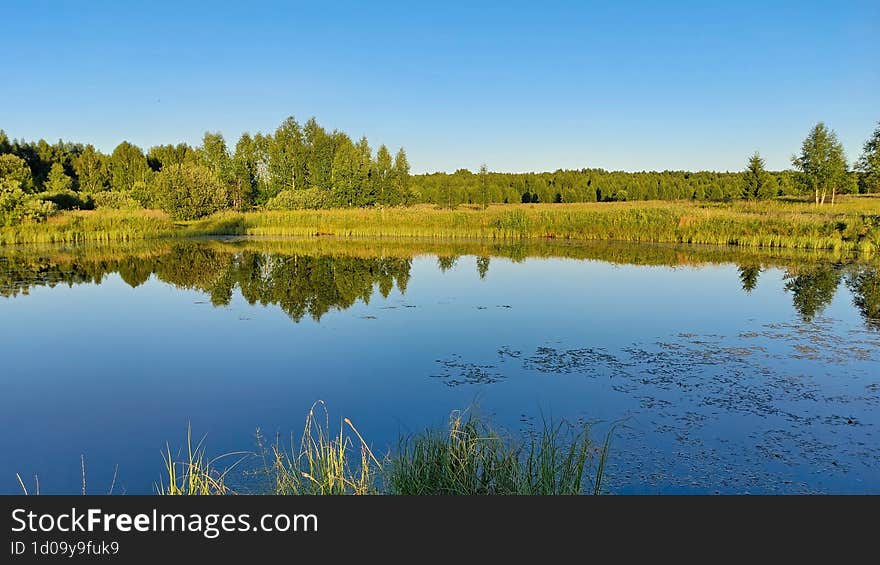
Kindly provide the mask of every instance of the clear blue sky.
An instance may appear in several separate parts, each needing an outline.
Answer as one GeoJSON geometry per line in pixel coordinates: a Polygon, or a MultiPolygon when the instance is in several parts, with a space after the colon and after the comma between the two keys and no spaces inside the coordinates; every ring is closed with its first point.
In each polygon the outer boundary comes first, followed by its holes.
{"type": "Polygon", "coordinates": [[[485,161],[492,170],[521,171],[566,168],[739,170],[751,152],[759,149],[772,169],[784,168],[811,126],[821,119],[837,131],[851,160],[880,118],[880,1],[610,2],[376,2],[275,2],[10,2],[3,6],[0,28],[3,55],[0,76],[0,126],[13,138],[87,141],[108,152],[124,138],[143,147],[181,141],[197,144],[205,130],[222,131],[232,145],[242,131],[271,131],[289,114],[302,121],[313,115],[326,127],[406,149],[415,172],[475,168],[485,161]]]}

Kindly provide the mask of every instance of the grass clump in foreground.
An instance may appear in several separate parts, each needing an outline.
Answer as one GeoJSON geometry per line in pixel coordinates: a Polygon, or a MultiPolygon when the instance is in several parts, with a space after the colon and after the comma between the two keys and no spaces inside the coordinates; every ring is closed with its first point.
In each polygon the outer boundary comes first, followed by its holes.
{"type": "Polygon", "coordinates": [[[291,441],[291,450],[285,449],[278,441],[268,450],[263,447],[258,433],[265,473],[271,478],[272,486],[269,493],[279,495],[357,495],[378,494],[379,479],[383,466],[348,418],[343,419],[337,434],[331,434],[329,415],[323,403],[316,403],[308,412],[298,450],[291,441]],[[319,405],[323,410],[323,420],[317,418],[316,409],[319,405]],[[358,453],[353,461],[352,452],[358,453]]]}
{"type": "Polygon", "coordinates": [[[231,494],[231,489],[227,486],[225,481],[226,477],[237,465],[243,461],[247,454],[242,452],[233,452],[209,459],[206,454],[204,442],[204,437],[193,446],[191,426],[188,426],[185,458],[175,460],[171,452],[170,446],[166,445],[166,450],[163,456],[165,478],[161,479],[157,487],[158,494],[169,495],[218,495],[231,494]],[[217,466],[218,461],[233,456],[239,456],[238,461],[221,470],[217,466]]]}
{"type": "MultiPolygon", "coordinates": [[[[263,481],[254,494],[291,495],[551,495],[600,494],[610,443],[611,431],[600,447],[590,440],[588,427],[546,422],[541,430],[522,441],[516,441],[497,432],[472,410],[453,412],[445,429],[426,431],[400,440],[397,451],[379,460],[349,419],[343,419],[337,431],[332,431],[324,403],[316,403],[308,414],[300,441],[291,440],[289,449],[277,441],[270,447],[265,446],[259,433],[258,438],[262,467],[255,475],[263,481]],[[323,409],[323,417],[318,417],[317,407],[323,409]]],[[[220,458],[209,460],[205,455],[203,441],[193,447],[189,434],[186,458],[179,462],[172,461],[169,449],[164,457],[168,486],[161,482],[161,494],[219,495],[237,494],[227,483],[228,474],[241,460],[223,470],[214,465],[220,458]]]]}
{"type": "Polygon", "coordinates": [[[411,438],[402,440],[396,455],[390,459],[390,468],[387,476],[389,493],[408,495],[550,495],[599,494],[610,441],[610,433],[601,449],[597,450],[590,439],[587,427],[570,427],[564,422],[556,424],[545,422],[542,431],[525,443],[515,443],[503,437],[471,412],[452,412],[447,429],[440,431],[428,430],[411,438]],[[589,476],[594,458],[598,459],[594,476],[589,476]]]}

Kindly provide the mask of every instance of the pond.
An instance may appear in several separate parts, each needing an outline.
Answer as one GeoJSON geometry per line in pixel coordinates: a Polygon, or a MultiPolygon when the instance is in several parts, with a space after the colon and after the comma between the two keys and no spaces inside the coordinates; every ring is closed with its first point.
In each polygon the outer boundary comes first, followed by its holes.
{"type": "Polygon", "coordinates": [[[475,241],[325,240],[232,239],[175,241],[121,246],[0,248],[0,349],[3,391],[0,405],[0,494],[20,493],[17,472],[32,489],[38,476],[42,493],[79,493],[84,462],[88,493],[151,493],[160,479],[164,446],[184,446],[188,424],[213,454],[256,449],[256,429],[267,438],[299,431],[311,405],[324,400],[333,418],[349,417],[378,453],[394,449],[400,436],[443,425],[452,410],[472,407],[510,433],[526,433],[545,419],[590,422],[597,441],[614,426],[604,490],[615,493],[880,493],[880,272],[876,265],[825,255],[639,245],[538,243],[514,245],[475,241]]]}

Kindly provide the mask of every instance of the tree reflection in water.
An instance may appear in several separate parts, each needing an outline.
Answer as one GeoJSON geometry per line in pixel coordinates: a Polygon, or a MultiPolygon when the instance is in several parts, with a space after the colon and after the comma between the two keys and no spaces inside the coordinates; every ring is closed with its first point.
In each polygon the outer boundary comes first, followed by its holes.
{"type": "Polygon", "coordinates": [[[658,246],[602,244],[573,246],[516,244],[410,244],[397,242],[335,243],[323,247],[310,244],[292,245],[251,242],[181,241],[130,249],[10,249],[0,250],[0,295],[9,297],[27,293],[31,287],[99,283],[109,274],[116,273],[129,285],[137,288],[152,277],[177,287],[205,292],[215,306],[230,304],[236,287],[250,304],[277,305],[296,322],[308,316],[318,321],[328,311],[347,309],[360,300],[367,303],[376,290],[385,298],[396,288],[405,294],[410,277],[413,257],[422,254],[435,255],[437,268],[444,272],[455,267],[462,255],[475,255],[477,276],[486,279],[492,257],[503,257],[516,262],[532,257],[569,257],[638,265],[698,266],[709,263],[736,263],[741,289],[749,294],[759,286],[761,274],[771,267],[783,268],[784,291],[791,293],[793,306],[802,321],[810,324],[830,304],[842,282],[851,291],[853,303],[868,327],[880,331],[880,269],[875,264],[809,256],[768,260],[759,253],[718,249],[693,249],[658,246]]]}

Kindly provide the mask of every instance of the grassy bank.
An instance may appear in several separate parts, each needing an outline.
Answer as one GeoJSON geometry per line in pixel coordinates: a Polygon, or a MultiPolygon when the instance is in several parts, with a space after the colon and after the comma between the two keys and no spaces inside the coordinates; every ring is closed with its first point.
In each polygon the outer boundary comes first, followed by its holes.
{"type": "Polygon", "coordinates": [[[0,245],[27,244],[50,244],[61,243],[74,244],[92,242],[117,243],[173,237],[182,234],[180,226],[176,226],[163,212],[151,210],[103,210],[99,211],[82,211],[66,212],[50,218],[44,223],[26,223],[0,228],[0,245]]]}
{"type": "Polygon", "coordinates": [[[227,235],[272,236],[276,237],[328,235],[350,237],[478,238],[502,240],[547,239],[727,245],[770,248],[819,249],[872,254],[880,243],[880,199],[851,197],[831,206],[818,207],[806,202],[760,202],[708,203],[651,201],[589,204],[492,205],[487,209],[439,209],[429,206],[380,209],[352,209],[233,213],[224,213],[192,222],[175,224],[160,213],[152,211],[122,212],[76,212],[63,214],[44,224],[31,224],[1,229],[0,240],[2,244],[101,241],[128,241],[138,239],[227,235]]]}

